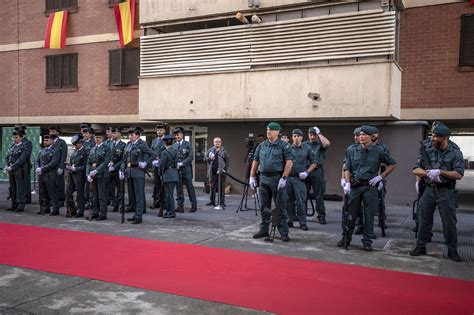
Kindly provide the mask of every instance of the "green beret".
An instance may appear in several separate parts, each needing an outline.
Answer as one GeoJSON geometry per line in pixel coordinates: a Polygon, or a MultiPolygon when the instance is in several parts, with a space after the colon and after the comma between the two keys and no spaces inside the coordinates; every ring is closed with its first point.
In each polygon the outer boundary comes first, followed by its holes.
{"type": "Polygon", "coordinates": [[[379,134],[379,132],[378,128],[374,126],[369,126],[372,128],[373,132],[373,134],[379,134]]]}
{"type": "Polygon", "coordinates": [[[296,135],[294,134],[301,136],[303,136],[303,131],[300,129],[293,129],[292,134],[292,135],[296,135]]]}
{"type": "Polygon", "coordinates": [[[267,126],[268,129],[273,130],[279,130],[277,131],[281,130],[281,128],[280,124],[279,124],[276,122],[270,122],[267,126]]]}
{"type": "Polygon", "coordinates": [[[374,131],[372,127],[368,126],[364,125],[366,126],[361,126],[361,128],[360,132],[362,132],[368,135],[373,135],[374,131]]]}
{"type": "Polygon", "coordinates": [[[450,136],[451,134],[451,130],[443,123],[438,121],[434,121],[432,125],[431,132],[432,133],[438,136],[450,136]]]}
{"type": "Polygon", "coordinates": [[[356,127],[358,128],[355,128],[353,132],[355,136],[356,135],[359,135],[361,131],[361,127],[356,127]]]}

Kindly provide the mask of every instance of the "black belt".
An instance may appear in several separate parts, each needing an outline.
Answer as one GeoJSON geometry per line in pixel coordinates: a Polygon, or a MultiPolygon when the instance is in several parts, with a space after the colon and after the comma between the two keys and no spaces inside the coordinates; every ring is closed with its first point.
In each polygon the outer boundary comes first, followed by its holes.
{"type": "Polygon", "coordinates": [[[280,172],[261,172],[260,174],[266,177],[282,176],[281,175],[282,173],[280,172]]]}
{"type": "Polygon", "coordinates": [[[369,181],[367,180],[358,181],[356,180],[351,180],[351,187],[357,187],[370,186],[369,181]]]}
{"type": "Polygon", "coordinates": [[[443,188],[454,189],[455,187],[455,182],[453,181],[448,181],[450,182],[440,183],[435,183],[435,186],[440,189],[443,188]]]}

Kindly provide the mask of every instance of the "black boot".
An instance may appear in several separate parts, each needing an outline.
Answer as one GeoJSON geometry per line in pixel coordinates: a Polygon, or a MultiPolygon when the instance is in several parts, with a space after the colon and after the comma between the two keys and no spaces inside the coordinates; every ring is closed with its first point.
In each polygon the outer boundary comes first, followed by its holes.
{"type": "Polygon", "coordinates": [[[424,247],[416,247],[411,251],[409,252],[410,256],[417,256],[426,255],[426,248],[424,247]]]}

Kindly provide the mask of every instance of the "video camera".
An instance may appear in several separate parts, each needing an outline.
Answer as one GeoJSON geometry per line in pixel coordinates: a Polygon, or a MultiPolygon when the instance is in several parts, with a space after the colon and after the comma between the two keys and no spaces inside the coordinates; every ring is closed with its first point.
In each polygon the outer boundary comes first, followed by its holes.
{"type": "Polygon", "coordinates": [[[253,152],[255,149],[255,140],[252,133],[249,133],[248,137],[245,138],[245,142],[247,150],[247,152],[253,152]]]}

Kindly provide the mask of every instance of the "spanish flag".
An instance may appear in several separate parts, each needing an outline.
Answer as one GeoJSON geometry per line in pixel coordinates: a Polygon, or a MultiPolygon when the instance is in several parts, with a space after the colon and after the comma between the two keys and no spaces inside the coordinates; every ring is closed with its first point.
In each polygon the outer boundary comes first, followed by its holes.
{"type": "Polygon", "coordinates": [[[114,9],[117,26],[120,40],[120,44],[122,48],[124,47],[134,39],[134,31],[135,9],[135,0],[125,0],[127,1],[114,5],[114,9]]]}
{"type": "Polygon", "coordinates": [[[54,12],[50,14],[46,30],[45,39],[45,48],[54,49],[61,49],[65,48],[66,44],[67,23],[68,15],[68,10],[62,11],[54,12]]]}

